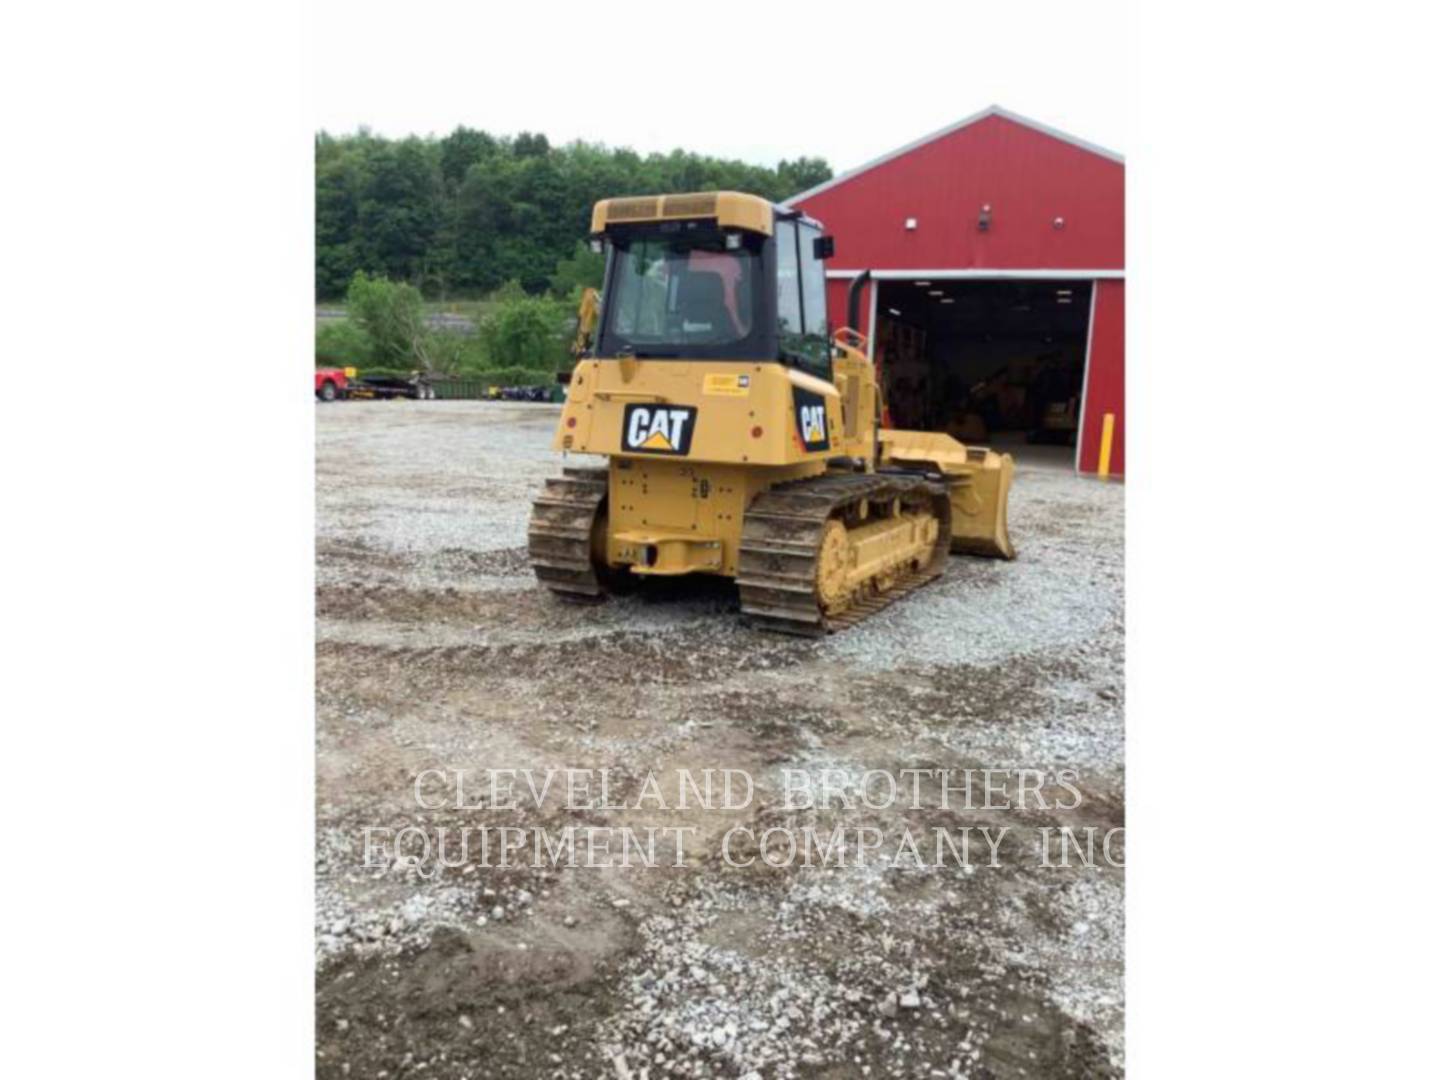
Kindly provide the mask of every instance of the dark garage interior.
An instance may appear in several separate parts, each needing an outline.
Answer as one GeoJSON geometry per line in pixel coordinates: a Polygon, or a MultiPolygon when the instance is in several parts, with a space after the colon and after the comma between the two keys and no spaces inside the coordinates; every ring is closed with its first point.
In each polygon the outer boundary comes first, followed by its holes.
{"type": "Polygon", "coordinates": [[[1004,446],[1032,459],[1047,456],[1068,462],[1071,456],[1052,450],[1043,453],[1030,447],[1074,448],[1078,428],[1093,283],[1087,280],[917,280],[878,282],[875,353],[894,427],[948,432],[964,442],[1004,446]]]}

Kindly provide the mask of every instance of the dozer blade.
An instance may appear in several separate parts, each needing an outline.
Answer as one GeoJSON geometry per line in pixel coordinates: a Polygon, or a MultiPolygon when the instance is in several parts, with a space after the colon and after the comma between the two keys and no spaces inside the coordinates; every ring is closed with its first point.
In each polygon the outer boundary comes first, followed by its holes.
{"type": "Polygon", "coordinates": [[[1013,457],[984,448],[973,448],[970,453],[977,455],[974,464],[978,467],[969,475],[968,482],[957,482],[950,485],[952,509],[952,552],[1012,560],[1017,556],[1008,532],[1008,500],[1014,472],[1013,457]]]}
{"type": "Polygon", "coordinates": [[[934,468],[943,475],[949,491],[952,508],[951,552],[1014,560],[1016,553],[1008,533],[1008,499],[1014,472],[1012,456],[981,447],[968,447],[945,433],[881,429],[881,463],[934,468]]]}

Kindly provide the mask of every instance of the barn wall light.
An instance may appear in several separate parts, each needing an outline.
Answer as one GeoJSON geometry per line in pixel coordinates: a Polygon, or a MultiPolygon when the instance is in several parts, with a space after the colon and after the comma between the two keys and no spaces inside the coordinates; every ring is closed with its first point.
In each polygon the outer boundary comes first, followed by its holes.
{"type": "Polygon", "coordinates": [[[992,216],[992,208],[990,204],[984,204],[981,208],[978,221],[978,227],[980,231],[988,231],[990,227],[992,216]]]}

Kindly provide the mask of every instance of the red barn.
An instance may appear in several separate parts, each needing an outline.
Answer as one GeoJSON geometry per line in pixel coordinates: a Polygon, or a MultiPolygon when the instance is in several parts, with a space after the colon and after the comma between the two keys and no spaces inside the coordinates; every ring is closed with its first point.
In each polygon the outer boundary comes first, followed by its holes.
{"type": "Polygon", "coordinates": [[[1034,444],[1073,445],[1076,469],[1122,475],[1124,464],[1124,161],[1118,154],[994,106],[791,198],[788,202],[823,223],[836,242],[828,272],[831,321],[843,323],[849,286],[862,271],[871,271],[860,292],[859,329],[869,336],[895,426],[950,431],[965,441],[1017,448],[1019,457],[1058,453],[1027,449],[1034,444]]]}

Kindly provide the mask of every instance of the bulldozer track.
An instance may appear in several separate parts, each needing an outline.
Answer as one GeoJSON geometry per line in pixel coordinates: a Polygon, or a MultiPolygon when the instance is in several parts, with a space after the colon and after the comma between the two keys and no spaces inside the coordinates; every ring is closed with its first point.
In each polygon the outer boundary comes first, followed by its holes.
{"type": "Polygon", "coordinates": [[[743,614],[760,629],[816,638],[852,626],[944,573],[950,539],[950,504],[944,487],[917,475],[834,473],[777,485],[754,499],[744,516],[737,577],[743,614]],[[864,499],[885,500],[897,498],[905,502],[927,502],[940,521],[936,544],[927,563],[894,581],[889,588],[860,598],[834,616],[822,611],[816,591],[817,563],[826,522],[864,499]]]}
{"type": "Polygon", "coordinates": [[[563,599],[581,602],[595,602],[604,599],[606,590],[597,573],[592,557],[592,539],[595,523],[608,491],[607,470],[566,468],[561,477],[546,479],[544,491],[533,501],[528,531],[528,548],[531,565],[538,579],[563,599]]]}

